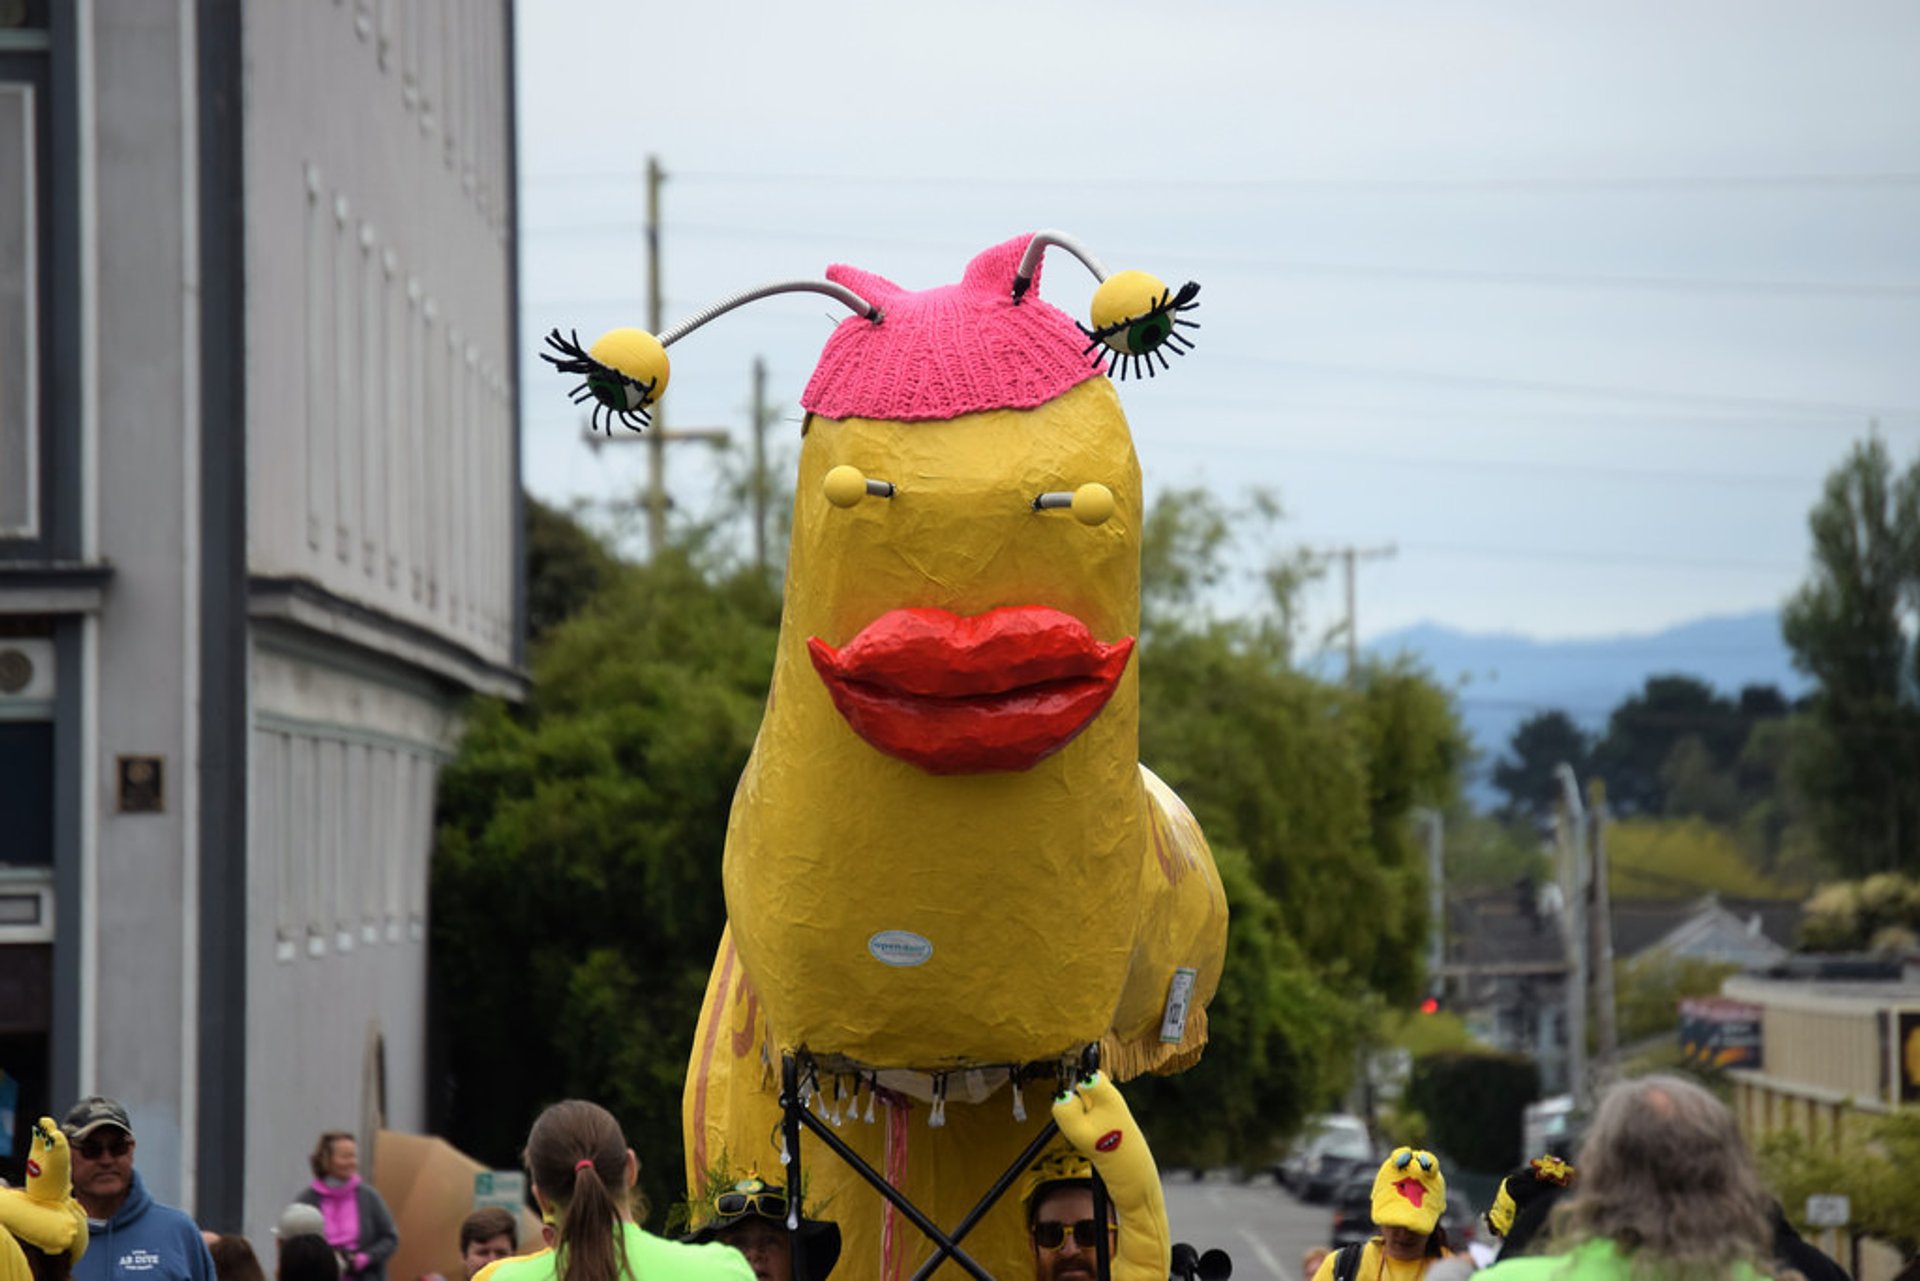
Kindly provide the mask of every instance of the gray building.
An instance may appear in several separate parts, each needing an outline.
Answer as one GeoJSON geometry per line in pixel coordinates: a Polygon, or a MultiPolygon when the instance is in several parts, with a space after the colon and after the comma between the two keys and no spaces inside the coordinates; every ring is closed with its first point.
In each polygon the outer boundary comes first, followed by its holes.
{"type": "Polygon", "coordinates": [[[521,691],[511,6],[504,0],[0,0],[0,1074],[0,1114],[13,1102],[4,1174],[30,1117],[98,1091],[128,1104],[140,1141],[138,1164],[156,1195],[259,1238],[306,1177],[304,1157],[322,1128],[425,1128],[427,864],[435,784],[470,694],[521,691]]]}

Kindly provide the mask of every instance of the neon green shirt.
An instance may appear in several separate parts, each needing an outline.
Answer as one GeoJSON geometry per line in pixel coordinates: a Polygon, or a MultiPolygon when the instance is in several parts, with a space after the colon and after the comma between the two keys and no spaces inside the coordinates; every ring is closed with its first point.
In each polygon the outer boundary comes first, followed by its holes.
{"type": "MultiPolygon", "coordinates": [[[[622,1235],[628,1264],[635,1281],[755,1281],[755,1276],[744,1255],[732,1247],[715,1242],[695,1245],[656,1237],[633,1223],[622,1223],[622,1235]]],[[[544,1250],[534,1254],[496,1260],[476,1275],[475,1281],[557,1281],[554,1250],[544,1250]]]]}

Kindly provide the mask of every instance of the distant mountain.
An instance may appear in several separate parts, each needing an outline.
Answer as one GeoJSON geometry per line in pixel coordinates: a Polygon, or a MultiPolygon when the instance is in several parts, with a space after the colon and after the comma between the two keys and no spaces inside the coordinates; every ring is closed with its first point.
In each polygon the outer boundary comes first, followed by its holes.
{"type": "MultiPolygon", "coordinates": [[[[1649,676],[1677,673],[1695,677],[1731,697],[1747,684],[1775,685],[1791,699],[1808,691],[1809,681],[1794,669],[1781,636],[1778,613],[1769,611],[1694,621],[1651,635],[1544,642],[1510,634],[1474,634],[1425,623],[1381,635],[1364,647],[1374,657],[1410,656],[1455,691],[1463,722],[1481,753],[1479,780],[1505,750],[1517,725],[1545,710],[1561,709],[1588,730],[1601,731],[1612,708],[1641,689],[1649,676]]],[[[1477,781],[1469,793],[1483,803],[1495,795],[1483,781],[1477,781]]]]}

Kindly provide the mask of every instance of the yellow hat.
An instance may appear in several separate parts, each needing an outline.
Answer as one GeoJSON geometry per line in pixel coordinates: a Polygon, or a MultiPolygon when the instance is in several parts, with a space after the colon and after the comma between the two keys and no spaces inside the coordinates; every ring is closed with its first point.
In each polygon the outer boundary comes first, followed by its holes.
{"type": "Polygon", "coordinates": [[[1041,1189],[1052,1184],[1063,1183],[1092,1185],[1093,1168],[1090,1160],[1075,1150],[1056,1150],[1040,1157],[1029,1166],[1022,1181],[1019,1197],[1020,1204],[1030,1215],[1032,1202],[1041,1189]]]}
{"type": "Polygon", "coordinates": [[[1396,1226],[1409,1228],[1424,1234],[1432,1231],[1446,1205],[1445,1181],[1436,1158],[1431,1152],[1401,1146],[1388,1156],[1376,1176],[1372,1193],[1372,1217],[1377,1227],[1396,1226]]]}
{"type": "Polygon", "coordinates": [[[0,1226],[20,1242],[52,1255],[66,1254],[74,1261],[79,1261],[88,1243],[87,1215],[72,1195],[68,1139],[51,1118],[43,1117],[31,1128],[26,1163],[27,1180],[24,1188],[0,1190],[0,1226]]]}

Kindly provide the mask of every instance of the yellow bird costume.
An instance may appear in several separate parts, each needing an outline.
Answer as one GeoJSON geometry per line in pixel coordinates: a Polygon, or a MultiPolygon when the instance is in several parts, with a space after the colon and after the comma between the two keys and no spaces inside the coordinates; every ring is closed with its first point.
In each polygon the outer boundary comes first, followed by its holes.
{"type": "MultiPolygon", "coordinates": [[[[822,287],[855,310],[830,337],[807,392],[783,616],[766,715],[734,797],[722,867],[728,914],[696,1035],[683,1106],[690,1185],[721,1157],[773,1167],[782,1055],[805,1054],[813,1105],[837,1125],[836,1134],[939,1224],[951,1228],[1027,1145],[1053,1094],[1092,1044],[1112,1079],[1179,1070],[1198,1059],[1226,945],[1226,898],[1203,835],[1185,805],[1138,760],[1141,473],[1117,392],[1102,372],[1151,373],[1183,349],[1197,285],[1174,291],[1142,272],[1107,273],[1068,237],[1044,232],[982,252],[957,284],[915,293],[869,273],[836,266],[822,287]],[[1038,298],[1040,255],[1064,246],[1103,279],[1088,327],[1038,298]]],[[[639,427],[669,378],[665,347],[724,307],[661,337],[617,330],[585,350],[554,335],[555,366],[583,377],[575,398],[595,401],[597,419],[639,427]]],[[[808,1196],[842,1224],[845,1270],[890,1281],[930,1255],[884,1203],[836,1161],[808,1158],[808,1196]]],[[[962,1243],[991,1272],[1016,1276],[1025,1256],[1024,1225],[1003,1206],[962,1243]]]]}

